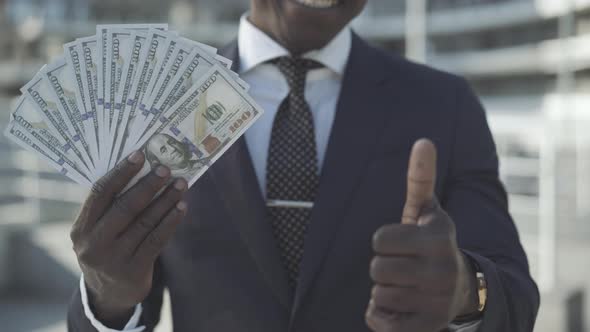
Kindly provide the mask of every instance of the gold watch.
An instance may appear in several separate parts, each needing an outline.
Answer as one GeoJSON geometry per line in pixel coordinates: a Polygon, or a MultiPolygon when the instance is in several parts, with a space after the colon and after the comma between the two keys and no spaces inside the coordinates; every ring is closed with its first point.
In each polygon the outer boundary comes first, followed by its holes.
{"type": "Polygon", "coordinates": [[[478,311],[481,312],[485,309],[486,304],[487,300],[487,283],[484,274],[481,272],[477,272],[476,275],[477,284],[478,304],[478,311]]]}

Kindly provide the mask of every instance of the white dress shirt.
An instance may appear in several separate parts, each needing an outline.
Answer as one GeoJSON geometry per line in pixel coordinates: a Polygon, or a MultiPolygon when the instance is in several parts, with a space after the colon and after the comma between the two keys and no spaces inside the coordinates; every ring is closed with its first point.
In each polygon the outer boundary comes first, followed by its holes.
{"type": "MultiPolygon", "coordinates": [[[[243,15],[240,21],[238,36],[238,44],[240,65],[239,74],[250,86],[249,94],[265,111],[261,118],[244,134],[259,184],[264,196],[266,192],[266,166],[268,150],[274,117],[281,103],[289,94],[289,87],[285,78],[276,66],[268,63],[272,59],[290,55],[288,51],[247,20],[247,15],[243,15]]],[[[302,56],[316,61],[325,67],[309,71],[307,76],[305,90],[305,98],[313,115],[319,170],[322,166],[341,88],[342,79],[351,49],[352,33],[350,27],[346,27],[322,49],[306,53],[302,56]]],[[[98,322],[89,308],[84,281],[80,285],[85,313],[92,324],[99,332],[139,332],[144,330],[143,326],[137,327],[142,305],[137,306],[132,318],[122,331],[111,330],[98,322]]],[[[452,330],[459,332],[474,332],[479,324],[466,324],[460,328],[452,327],[452,330]]]]}
{"type": "MultiPolygon", "coordinates": [[[[290,55],[288,51],[252,24],[243,16],[240,23],[238,38],[238,44],[240,63],[240,76],[251,85],[249,92],[253,98],[265,111],[261,118],[245,133],[246,141],[261,190],[266,194],[266,167],[268,151],[274,118],[282,101],[286,98],[290,90],[286,79],[276,66],[268,63],[272,59],[290,55]]],[[[318,169],[321,169],[340,93],[342,78],[349,56],[352,40],[352,34],[350,28],[346,27],[329,43],[322,49],[304,54],[303,57],[317,61],[325,67],[309,71],[305,86],[305,98],[309,105],[313,116],[318,160],[318,169]]]]}

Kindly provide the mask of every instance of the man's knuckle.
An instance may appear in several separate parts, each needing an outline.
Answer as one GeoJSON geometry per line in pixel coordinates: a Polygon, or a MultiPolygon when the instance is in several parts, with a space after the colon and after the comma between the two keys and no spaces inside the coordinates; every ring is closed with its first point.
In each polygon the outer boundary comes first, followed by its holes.
{"type": "Polygon", "coordinates": [[[424,246],[425,251],[433,257],[444,257],[448,256],[451,248],[451,241],[446,233],[432,233],[428,235],[428,240],[424,242],[424,246]]]}
{"type": "Polygon", "coordinates": [[[129,167],[129,163],[126,161],[122,161],[124,162],[121,162],[114,166],[113,173],[120,173],[127,169],[129,167]]]}
{"type": "Polygon", "coordinates": [[[383,226],[382,226],[376,230],[373,236],[373,246],[375,250],[377,250],[382,247],[386,240],[388,229],[387,225],[383,226]]]}
{"type": "Polygon", "coordinates": [[[120,256],[122,260],[126,262],[126,263],[130,263],[133,261],[132,259],[136,249],[131,243],[123,243],[119,246],[118,250],[121,254],[120,256]]]}
{"type": "Polygon", "coordinates": [[[149,244],[152,248],[156,249],[160,248],[163,244],[163,240],[159,233],[157,232],[152,232],[149,236],[148,238],[149,244]]]}
{"type": "Polygon", "coordinates": [[[82,262],[86,265],[95,265],[96,261],[94,253],[90,248],[86,247],[79,246],[79,247],[76,253],[77,253],[78,260],[82,262]]]}
{"type": "Polygon", "coordinates": [[[144,217],[140,217],[137,221],[137,225],[140,231],[144,232],[152,230],[153,226],[153,225],[148,218],[144,217]]]}
{"type": "Polygon", "coordinates": [[[70,238],[73,244],[75,245],[79,240],[81,236],[81,232],[79,229],[79,227],[72,227],[72,229],[70,231],[70,238]]]}
{"type": "Polygon", "coordinates": [[[371,261],[370,263],[370,267],[369,269],[371,278],[375,281],[378,282],[380,278],[379,266],[379,259],[378,257],[374,257],[371,261]]]}
{"type": "Polygon", "coordinates": [[[175,203],[179,201],[183,197],[183,193],[177,190],[168,190],[163,196],[163,201],[166,205],[170,205],[175,203]]]}
{"type": "Polygon", "coordinates": [[[438,217],[441,219],[439,228],[440,226],[441,231],[447,234],[451,234],[454,233],[455,229],[454,224],[449,218],[446,214],[445,215],[438,217]]]}
{"type": "Polygon", "coordinates": [[[144,188],[148,190],[148,191],[155,192],[159,190],[160,190],[164,183],[165,179],[162,178],[154,174],[155,173],[150,173],[150,175],[146,177],[144,182],[143,183],[144,188]]]}
{"type": "Polygon", "coordinates": [[[389,307],[397,301],[398,297],[396,296],[396,292],[391,289],[387,289],[383,287],[380,289],[375,293],[374,300],[377,305],[382,306],[389,307]]]}
{"type": "Polygon", "coordinates": [[[98,195],[99,195],[103,194],[106,190],[106,179],[104,178],[102,178],[93,183],[93,184],[91,187],[91,191],[90,189],[91,194],[98,195]]]}
{"type": "Polygon", "coordinates": [[[126,196],[116,198],[113,202],[113,206],[123,218],[131,218],[133,215],[133,205],[126,196]]]}

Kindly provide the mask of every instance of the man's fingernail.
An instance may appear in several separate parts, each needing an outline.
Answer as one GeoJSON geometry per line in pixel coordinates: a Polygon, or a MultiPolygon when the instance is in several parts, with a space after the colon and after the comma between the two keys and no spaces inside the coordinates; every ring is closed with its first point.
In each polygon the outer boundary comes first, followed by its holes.
{"type": "Polygon", "coordinates": [[[178,179],[180,180],[176,180],[174,184],[174,188],[179,191],[184,191],[186,188],[186,182],[184,180],[178,179]]]}
{"type": "Polygon", "coordinates": [[[168,176],[169,174],[169,170],[167,167],[163,166],[158,166],[155,171],[155,174],[159,177],[164,178],[168,176]]]}
{"type": "Polygon", "coordinates": [[[137,151],[135,151],[128,157],[128,161],[133,164],[137,164],[141,162],[142,160],[142,156],[141,152],[137,151]]]}
{"type": "Polygon", "coordinates": [[[186,202],[182,201],[181,201],[176,204],[176,208],[180,211],[184,212],[187,208],[187,206],[186,202]]]}

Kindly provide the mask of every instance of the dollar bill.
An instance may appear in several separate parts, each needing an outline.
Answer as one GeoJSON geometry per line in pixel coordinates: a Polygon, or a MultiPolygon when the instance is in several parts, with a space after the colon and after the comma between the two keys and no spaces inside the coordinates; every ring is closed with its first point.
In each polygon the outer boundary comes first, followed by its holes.
{"type": "MultiPolygon", "coordinates": [[[[118,80],[113,80],[113,76],[111,65],[113,44],[111,30],[122,30],[146,32],[151,28],[164,31],[169,29],[167,24],[107,24],[96,26],[96,37],[98,40],[97,51],[99,58],[97,62],[97,82],[98,86],[97,93],[97,100],[98,110],[101,114],[100,121],[102,131],[100,136],[102,137],[105,146],[112,147],[113,142],[111,132],[115,109],[114,110],[115,96],[118,86],[118,80]],[[113,83],[117,84],[114,88],[113,83]],[[112,53],[108,53],[110,49],[112,53]]],[[[105,160],[107,169],[110,157],[100,159],[105,160]]],[[[117,44],[115,48],[120,47],[117,44]]],[[[116,50],[117,54],[120,51],[116,50]]],[[[117,70],[116,65],[114,70],[117,70]]]]}
{"type": "Polygon", "coordinates": [[[119,88],[120,78],[122,74],[122,69],[123,63],[117,62],[125,60],[119,58],[121,54],[121,50],[130,48],[125,44],[130,42],[130,34],[133,32],[140,32],[147,33],[150,28],[165,30],[169,29],[166,24],[126,24],[124,25],[101,25],[97,27],[97,31],[101,34],[101,42],[105,44],[99,47],[106,60],[100,62],[104,67],[100,69],[103,73],[104,94],[105,120],[108,124],[109,131],[109,135],[112,134],[115,102],[115,95],[119,88]],[[106,40],[102,35],[106,33],[106,40]]]}
{"type": "MultiPolygon", "coordinates": [[[[82,82],[84,90],[86,105],[86,107],[93,116],[91,119],[92,121],[93,128],[97,134],[97,147],[102,160],[108,151],[108,146],[105,145],[103,137],[101,136],[104,132],[101,121],[101,115],[99,112],[97,104],[98,85],[97,70],[97,64],[98,58],[97,49],[98,39],[94,36],[82,38],[76,40],[81,55],[82,55],[80,67],[82,74],[82,82]]],[[[97,165],[97,174],[103,174],[107,172],[104,163],[97,165]]]]}
{"type": "MultiPolygon", "coordinates": [[[[210,66],[215,63],[220,63],[227,68],[231,68],[231,62],[230,60],[216,54],[217,50],[211,46],[181,37],[170,44],[170,57],[162,62],[162,66],[152,89],[150,97],[141,107],[144,115],[149,115],[155,105],[165,96],[168,88],[171,82],[179,72],[181,68],[185,68],[190,65],[190,62],[197,56],[207,62],[210,66]]],[[[234,77],[246,88],[247,83],[240,79],[237,74],[233,73],[234,77]]],[[[210,67],[197,72],[201,74],[211,68],[210,67]]],[[[197,68],[201,69],[205,62],[197,68]]]]}
{"type": "MultiPolygon", "coordinates": [[[[167,94],[170,90],[169,88],[170,84],[184,66],[190,66],[190,56],[194,50],[203,58],[206,57],[209,63],[215,63],[214,57],[216,49],[204,44],[186,39],[182,37],[172,41],[167,45],[168,49],[167,56],[162,62],[162,67],[160,67],[157,78],[152,83],[153,87],[148,87],[148,91],[151,88],[151,93],[146,102],[142,102],[140,106],[141,114],[133,130],[133,136],[131,140],[135,141],[139,140],[149,126],[153,123],[153,119],[159,116],[159,110],[155,107],[167,94]]],[[[198,72],[202,73],[211,67],[198,72]]],[[[202,63],[199,68],[207,64],[202,63]]]]}
{"type": "Polygon", "coordinates": [[[160,115],[154,107],[164,95],[170,83],[179,71],[183,64],[188,59],[190,54],[194,47],[195,46],[188,43],[177,43],[169,61],[163,69],[160,77],[155,84],[154,90],[152,92],[147,101],[142,107],[142,114],[140,127],[134,129],[132,140],[137,142],[153,124],[153,119],[160,115]]]}
{"type": "Polygon", "coordinates": [[[44,67],[36,74],[34,78],[21,89],[22,94],[35,105],[41,116],[43,116],[51,131],[57,136],[61,137],[63,140],[72,151],[75,156],[75,162],[79,163],[84,166],[85,174],[93,174],[93,169],[90,162],[89,156],[82,153],[83,149],[79,138],[74,131],[70,132],[65,120],[61,114],[65,112],[59,112],[60,103],[51,86],[51,82],[43,75],[44,67]]]}
{"type": "Polygon", "coordinates": [[[135,131],[136,136],[136,140],[140,140],[146,132],[149,132],[150,128],[155,124],[159,116],[178,101],[190,88],[196,82],[215,65],[218,61],[213,57],[196,45],[188,55],[183,54],[183,48],[179,46],[177,59],[183,58],[184,60],[179,66],[177,70],[172,66],[167,76],[163,79],[159,89],[163,90],[161,97],[155,96],[156,104],[150,107],[150,111],[146,117],[142,128],[135,131]],[[172,79],[168,80],[170,75],[173,75],[172,79]]]}
{"type": "Polygon", "coordinates": [[[89,158],[93,169],[97,168],[95,164],[97,155],[95,141],[95,137],[87,134],[84,122],[82,118],[82,114],[77,104],[76,92],[77,88],[76,83],[73,79],[72,67],[68,66],[64,58],[60,57],[54,62],[49,65],[41,72],[49,81],[60,104],[59,111],[63,111],[62,115],[70,132],[75,132],[75,134],[80,140],[83,149],[85,153],[89,158]]]}
{"type": "Polygon", "coordinates": [[[122,135],[120,132],[118,138],[115,142],[113,152],[116,156],[115,161],[117,161],[128,154],[127,150],[130,146],[129,138],[131,128],[133,128],[136,117],[136,112],[140,103],[146,95],[148,84],[154,77],[156,67],[160,63],[164,56],[165,46],[168,40],[172,38],[176,38],[177,34],[173,32],[167,32],[152,28],[148,31],[145,43],[147,47],[143,47],[140,54],[136,73],[127,98],[126,107],[128,107],[127,116],[123,119],[124,123],[121,124],[122,135]]]}
{"type": "Polygon", "coordinates": [[[123,66],[122,81],[116,94],[114,127],[113,134],[113,142],[109,164],[109,168],[113,168],[117,161],[118,153],[127,123],[128,119],[130,106],[127,102],[137,71],[141,54],[147,40],[147,35],[140,33],[134,32],[131,37],[130,49],[121,49],[121,56],[123,66]]]}
{"type": "Polygon", "coordinates": [[[123,29],[109,29],[107,35],[107,68],[106,72],[105,85],[108,89],[106,92],[105,115],[105,125],[108,130],[107,145],[111,147],[112,141],[110,138],[113,133],[115,120],[116,102],[116,95],[122,78],[124,62],[126,60],[122,55],[124,50],[129,49],[131,45],[133,32],[131,30],[123,29]]]}
{"type": "Polygon", "coordinates": [[[243,90],[247,91],[248,85],[238,77],[236,73],[230,71],[227,66],[231,66],[231,62],[224,61],[220,61],[223,57],[212,56],[206,51],[197,45],[185,45],[193,48],[188,55],[182,54],[183,50],[183,46],[178,47],[178,57],[183,57],[184,60],[176,71],[173,65],[168,74],[175,76],[168,82],[167,78],[162,79],[159,89],[165,88],[160,97],[155,96],[156,103],[151,108],[144,121],[142,128],[135,130],[135,138],[138,142],[143,136],[156,122],[159,116],[175,103],[216,64],[220,64],[225,67],[221,68],[229,73],[236,82],[243,90]]]}
{"type": "Polygon", "coordinates": [[[166,65],[162,70],[160,75],[155,82],[154,88],[146,103],[142,106],[142,110],[147,119],[152,111],[153,106],[157,103],[164,94],[168,85],[174,77],[190,54],[193,48],[194,47],[186,43],[182,43],[178,42],[175,46],[174,50],[169,60],[166,65]]]}
{"type": "MultiPolygon", "coordinates": [[[[215,59],[217,63],[219,63],[227,69],[231,70],[232,65],[233,61],[222,56],[217,54],[217,49],[209,45],[188,39],[184,37],[178,37],[180,42],[187,45],[192,48],[196,48],[206,52],[209,56],[215,59]]],[[[232,71],[232,75],[247,91],[249,88],[248,84],[244,81],[240,79],[238,74],[232,71]]]]}
{"type": "Polygon", "coordinates": [[[177,32],[167,31],[167,25],[134,24],[130,25],[99,25],[95,36],[81,38],[64,46],[64,55],[43,68],[21,89],[22,95],[11,115],[11,120],[5,134],[19,145],[38,154],[59,171],[81,184],[89,186],[134,150],[140,149],[146,154],[146,160],[140,173],[130,184],[131,185],[157,164],[164,164],[171,168],[174,177],[183,177],[192,185],[221,154],[260,117],[262,111],[247,94],[249,86],[231,69],[232,61],[219,55],[213,47],[178,36],[177,32]]]}
{"type": "Polygon", "coordinates": [[[130,186],[158,165],[165,165],[170,168],[173,178],[185,178],[191,187],[198,179],[264,112],[246,93],[221,66],[216,65],[180,99],[162,118],[162,125],[152,128],[152,134],[145,137],[139,144],[146,157],[145,163],[137,176],[131,181],[130,186]]]}
{"type": "Polygon", "coordinates": [[[146,93],[142,101],[138,105],[140,112],[136,116],[131,132],[133,136],[130,140],[132,141],[136,138],[134,133],[141,130],[146,119],[149,114],[149,109],[146,105],[150,102],[150,98],[154,91],[156,85],[160,80],[163,74],[174,54],[177,46],[179,42],[179,38],[170,38],[165,41],[163,56],[154,70],[155,75],[149,83],[146,89],[146,93]]]}
{"type": "Polygon", "coordinates": [[[74,41],[64,45],[64,57],[70,72],[70,79],[76,100],[76,104],[79,112],[87,141],[91,146],[93,159],[96,167],[97,161],[100,160],[100,145],[99,128],[97,114],[87,106],[86,101],[87,98],[85,93],[84,82],[86,76],[82,71],[81,65],[83,56],[78,43],[74,41]]]}
{"type": "Polygon", "coordinates": [[[217,50],[216,48],[206,44],[196,41],[183,37],[178,37],[178,41],[183,44],[187,45],[188,47],[192,48],[196,47],[206,52],[211,56],[216,56],[217,54],[217,50]]]}
{"type": "Polygon", "coordinates": [[[76,182],[86,186],[90,186],[92,180],[81,168],[77,163],[71,160],[68,156],[69,147],[62,139],[53,135],[44,119],[38,112],[35,105],[26,98],[21,96],[11,114],[10,124],[6,129],[4,135],[25,149],[36,153],[44,159],[59,172],[67,176],[76,182]]]}
{"type": "Polygon", "coordinates": [[[103,108],[105,101],[105,79],[107,67],[107,34],[109,29],[138,29],[143,30],[156,29],[164,31],[168,30],[167,24],[117,24],[113,25],[97,25],[96,32],[96,36],[98,40],[97,51],[101,60],[98,63],[98,102],[99,108],[103,108]]]}
{"type": "MultiPolygon", "coordinates": [[[[104,25],[98,25],[96,30],[97,46],[97,103],[97,110],[101,117],[98,119],[101,129],[104,127],[105,101],[105,90],[106,62],[107,60],[106,49],[108,26],[104,25]]],[[[102,131],[99,135],[102,137],[102,131]]]]}

